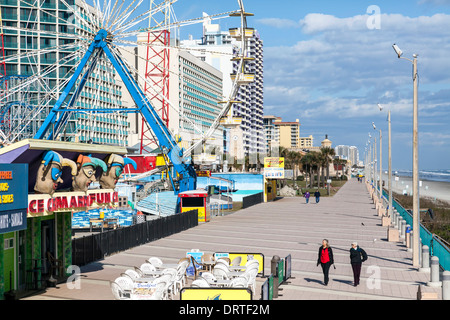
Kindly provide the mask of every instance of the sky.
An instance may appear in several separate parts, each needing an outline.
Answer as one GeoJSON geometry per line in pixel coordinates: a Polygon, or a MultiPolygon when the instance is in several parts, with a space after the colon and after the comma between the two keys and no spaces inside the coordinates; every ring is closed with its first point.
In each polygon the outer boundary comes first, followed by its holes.
{"type": "MultiPolygon", "coordinates": [[[[421,170],[450,169],[450,0],[398,0],[394,1],[366,0],[303,1],[299,0],[244,0],[245,10],[256,15],[248,19],[248,26],[257,29],[264,43],[264,114],[282,117],[286,121],[301,120],[301,136],[313,135],[316,147],[327,135],[334,145],[353,145],[359,147],[360,159],[364,159],[365,148],[370,135],[379,141],[380,128],[383,136],[383,167],[387,169],[388,137],[387,109],[392,111],[392,160],[394,170],[410,170],[412,166],[413,83],[411,62],[397,57],[392,47],[395,42],[404,52],[403,57],[412,59],[413,54],[418,54],[419,92],[419,166],[421,170]],[[377,103],[383,104],[384,109],[380,112],[377,103]],[[377,126],[377,132],[372,128],[372,121],[377,126]]],[[[202,16],[203,11],[212,14],[238,9],[237,0],[186,0],[175,3],[173,7],[179,21],[202,16]]],[[[183,29],[180,37],[185,38],[191,33],[197,39],[201,34],[201,24],[183,29]]],[[[223,30],[238,26],[235,17],[219,20],[223,30]]]]}

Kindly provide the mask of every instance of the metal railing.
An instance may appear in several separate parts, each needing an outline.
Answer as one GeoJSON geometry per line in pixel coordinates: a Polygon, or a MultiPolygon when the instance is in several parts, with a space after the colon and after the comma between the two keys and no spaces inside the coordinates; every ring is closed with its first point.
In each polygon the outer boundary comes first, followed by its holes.
{"type": "MultiPolygon", "coordinates": [[[[426,228],[420,223],[420,238],[422,245],[427,245],[430,249],[430,256],[436,256],[439,258],[439,262],[441,266],[444,270],[450,270],[450,249],[437,235],[433,234],[426,228]]],[[[393,198],[393,207],[402,217],[406,222],[406,224],[413,225],[413,218],[411,213],[404,208],[393,198]]],[[[388,202],[389,196],[385,189],[383,191],[383,195],[388,202]]]]}
{"type": "Polygon", "coordinates": [[[151,242],[194,227],[198,225],[198,213],[196,209],[182,214],[178,214],[149,221],[142,222],[129,227],[125,227],[75,239],[72,240],[72,265],[81,266],[103,259],[107,256],[130,249],[131,248],[151,242]]]}
{"type": "Polygon", "coordinates": [[[260,203],[264,202],[264,193],[262,192],[260,193],[254,194],[243,198],[242,207],[244,209],[260,203]]]}

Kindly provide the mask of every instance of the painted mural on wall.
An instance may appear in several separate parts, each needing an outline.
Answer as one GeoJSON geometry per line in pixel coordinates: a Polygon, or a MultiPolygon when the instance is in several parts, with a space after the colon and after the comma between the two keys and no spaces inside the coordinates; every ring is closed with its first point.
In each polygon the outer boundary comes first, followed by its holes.
{"type": "Polygon", "coordinates": [[[97,158],[91,156],[79,155],[76,161],[77,169],[77,173],[73,180],[72,186],[74,191],[79,191],[86,192],[91,184],[97,180],[95,175],[97,168],[100,168],[103,172],[107,172],[107,167],[104,161],[97,158]]]}
{"type": "Polygon", "coordinates": [[[118,181],[124,170],[127,165],[132,165],[135,171],[137,169],[137,165],[135,161],[129,158],[124,158],[116,154],[110,154],[105,160],[107,166],[107,170],[105,170],[100,178],[99,182],[102,189],[114,189],[118,181]]]}
{"type": "Polygon", "coordinates": [[[33,215],[40,214],[50,214],[56,212],[63,212],[111,205],[113,206],[118,203],[118,193],[114,190],[118,181],[127,165],[131,165],[136,169],[136,162],[130,158],[126,158],[116,154],[109,154],[104,160],[88,155],[81,154],[77,155],[75,161],[65,158],[58,153],[53,151],[46,151],[43,155],[37,174],[34,190],[35,194],[28,194],[28,213],[33,215]],[[101,189],[89,189],[93,182],[98,182],[101,189]],[[70,186],[67,186],[67,179],[72,179],[70,186]],[[64,167],[68,167],[71,169],[63,171],[64,167]],[[60,187],[64,183],[67,187],[60,187]]]}
{"type": "Polygon", "coordinates": [[[43,158],[38,170],[36,181],[34,189],[37,193],[53,195],[53,194],[57,189],[59,184],[63,183],[62,176],[62,171],[64,166],[68,166],[72,168],[72,176],[75,176],[77,173],[77,168],[75,162],[69,159],[64,158],[59,154],[53,151],[48,151],[44,153],[43,158]]]}

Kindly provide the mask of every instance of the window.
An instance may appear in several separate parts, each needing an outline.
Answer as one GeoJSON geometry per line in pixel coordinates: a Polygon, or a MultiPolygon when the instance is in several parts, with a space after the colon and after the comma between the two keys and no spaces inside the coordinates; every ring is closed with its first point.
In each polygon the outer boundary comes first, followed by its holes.
{"type": "Polygon", "coordinates": [[[11,249],[15,248],[14,247],[14,238],[9,238],[4,240],[4,250],[11,249]]]}
{"type": "Polygon", "coordinates": [[[202,197],[193,197],[191,198],[183,198],[182,201],[182,206],[185,207],[203,207],[204,205],[204,198],[202,197]]]}

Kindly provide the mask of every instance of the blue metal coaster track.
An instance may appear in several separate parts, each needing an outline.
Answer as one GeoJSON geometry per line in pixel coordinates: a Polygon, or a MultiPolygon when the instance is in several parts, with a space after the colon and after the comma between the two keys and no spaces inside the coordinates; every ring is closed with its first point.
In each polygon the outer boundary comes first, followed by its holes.
{"type": "MultiPolygon", "coordinates": [[[[163,153],[167,156],[178,175],[178,189],[174,191],[177,193],[196,189],[196,173],[189,159],[183,157],[184,151],[178,145],[171,133],[157,113],[155,109],[151,104],[130,73],[126,65],[120,56],[115,53],[115,47],[112,42],[107,31],[102,28],[96,35],[64,90],[46,118],[44,122],[34,137],[36,139],[54,139],[55,134],[65,122],[71,112],[90,111],[101,113],[123,112],[126,113],[140,113],[145,119],[154,134],[163,153]],[[136,106],[135,108],[86,109],[74,108],[74,104],[82,91],[87,80],[94,69],[98,60],[104,53],[116,70],[129,92],[136,106]],[[67,104],[63,105],[70,93],[71,96],[67,104]],[[75,87],[77,80],[81,77],[79,84],[75,87]]],[[[174,182],[171,176],[171,182],[174,187],[174,182]]]]}

